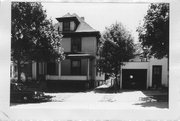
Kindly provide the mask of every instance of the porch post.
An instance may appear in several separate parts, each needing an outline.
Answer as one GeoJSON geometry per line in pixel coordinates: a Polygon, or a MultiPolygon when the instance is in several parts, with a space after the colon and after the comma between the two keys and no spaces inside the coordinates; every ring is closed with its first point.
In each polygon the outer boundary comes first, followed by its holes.
{"type": "Polygon", "coordinates": [[[11,71],[10,75],[11,73],[10,77],[14,77],[14,72],[15,74],[14,67],[15,66],[13,62],[11,64],[11,71]]]}
{"type": "Polygon", "coordinates": [[[58,71],[59,69],[58,74],[60,80],[61,74],[61,62],[59,62],[58,67],[58,71]]]}
{"type": "Polygon", "coordinates": [[[87,80],[89,80],[89,69],[90,67],[89,68],[90,64],[89,66],[90,62],[88,61],[90,61],[88,57],[87,62],[87,80]]]}
{"type": "Polygon", "coordinates": [[[32,62],[32,78],[35,79],[36,79],[36,73],[37,63],[36,62],[32,62]]]}
{"type": "Polygon", "coordinates": [[[122,89],[122,66],[120,69],[120,89],[122,89]]]}

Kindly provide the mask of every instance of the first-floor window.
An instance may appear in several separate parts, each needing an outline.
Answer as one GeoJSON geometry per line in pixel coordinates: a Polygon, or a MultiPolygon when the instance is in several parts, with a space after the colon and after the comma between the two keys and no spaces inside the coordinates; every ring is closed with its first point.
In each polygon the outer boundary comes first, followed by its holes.
{"type": "Polygon", "coordinates": [[[81,75],[81,61],[79,60],[72,60],[71,63],[71,71],[72,75],[81,75]]]}

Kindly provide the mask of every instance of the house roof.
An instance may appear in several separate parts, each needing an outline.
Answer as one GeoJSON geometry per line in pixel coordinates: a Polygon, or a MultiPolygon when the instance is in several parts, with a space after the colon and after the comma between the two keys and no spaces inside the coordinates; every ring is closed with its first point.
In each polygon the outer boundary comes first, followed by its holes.
{"type": "Polygon", "coordinates": [[[98,31],[93,28],[88,24],[86,23],[82,17],[80,17],[75,13],[72,14],[68,13],[63,16],[59,18],[55,18],[59,21],[60,19],[75,18],[79,21],[79,24],[76,30],[74,31],[77,32],[100,32],[98,31]]]}
{"type": "Polygon", "coordinates": [[[66,17],[74,17],[69,13],[68,13],[63,16],[61,16],[65,18],[66,17]]]}

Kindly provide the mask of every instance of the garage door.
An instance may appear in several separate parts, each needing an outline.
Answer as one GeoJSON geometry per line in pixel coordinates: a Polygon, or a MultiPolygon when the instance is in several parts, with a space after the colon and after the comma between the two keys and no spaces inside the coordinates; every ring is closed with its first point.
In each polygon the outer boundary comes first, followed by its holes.
{"type": "Polygon", "coordinates": [[[146,89],[147,73],[147,69],[122,69],[122,88],[125,89],[146,89]]]}

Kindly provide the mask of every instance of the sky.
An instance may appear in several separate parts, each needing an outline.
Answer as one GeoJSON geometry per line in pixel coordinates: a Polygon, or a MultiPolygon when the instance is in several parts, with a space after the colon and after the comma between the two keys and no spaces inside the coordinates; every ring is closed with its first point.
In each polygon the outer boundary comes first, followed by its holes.
{"type": "Polygon", "coordinates": [[[147,12],[148,6],[150,4],[144,3],[42,3],[43,7],[46,11],[48,18],[51,18],[53,21],[53,23],[57,23],[57,21],[55,18],[61,17],[66,14],[69,13],[71,14],[76,13],[78,16],[86,18],[85,19],[85,20],[90,26],[99,31],[102,33],[105,29],[105,27],[109,27],[112,24],[118,22],[120,22],[131,32],[135,42],[138,42],[138,34],[136,31],[136,30],[139,25],[139,24],[143,22],[143,19],[147,12]]]}

